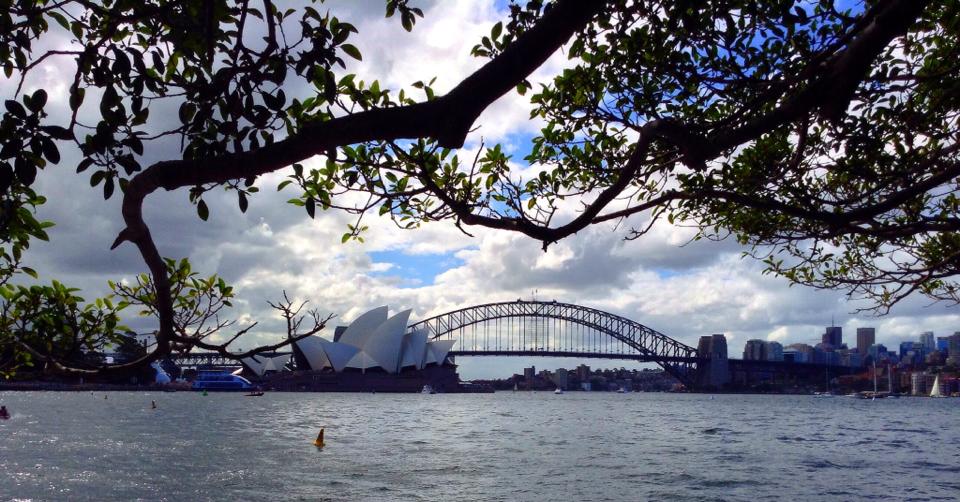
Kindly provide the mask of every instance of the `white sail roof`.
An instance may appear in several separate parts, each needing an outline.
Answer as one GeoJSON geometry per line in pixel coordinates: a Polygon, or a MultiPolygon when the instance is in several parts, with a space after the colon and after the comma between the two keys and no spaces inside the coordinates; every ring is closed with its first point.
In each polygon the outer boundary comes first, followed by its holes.
{"type": "MultiPolygon", "coordinates": [[[[297,341],[296,346],[304,355],[311,369],[316,370],[331,366],[338,374],[346,368],[365,369],[379,367],[390,373],[397,373],[401,368],[413,366],[420,370],[428,363],[443,363],[455,340],[446,340],[428,343],[429,333],[426,329],[407,333],[407,325],[412,310],[406,310],[388,318],[388,311],[385,305],[362,314],[348,326],[336,343],[317,336],[311,336],[297,341]]],[[[266,358],[261,357],[246,364],[252,368],[256,365],[260,374],[271,369],[281,370],[284,362],[276,361],[270,366],[266,358]]]]}
{"type": "Polygon", "coordinates": [[[281,371],[285,369],[285,366],[289,359],[289,356],[279,356],[271,358],[261,355],[255,355],[250,357],[242,359],[241,362],[255,374],[259,376],[263,375],[268,371],[281,371]]]}
{"type": "Polygon", "coordinates": [[[241,363],[252,371],[254,374],[261,375],[263,374],[263,367],[265,363],[264,357],[255,355],[253,356],[241,359],[241,363]]]}
{"type": "Polygon", "coordinates": [[[340,372],[349,365],[348,363],[361,349],[351,345],[339,342],[333,342],[320,338],[326,356],[330,364],[336,372],[340,372]]]}
{"type": "Polygon", "coordinates": [[[346,367],[354,369],[367,369],[379,367],[380,363],[364,351],[360,350],[354,354],[346,365],[346,367]]]}
{"type": "Polygon", "coordinates": [[[331,365],[330,361],[326,353],[324,342],[329,343],[333,343],[315,335],[313,335],[294,342],[303,354],[312,370],[320,370],[327,366],[331,365]]]}
{"type": "Polygon", "coordinates": [[[423,368],[426,351],[426,343],[428,334],[426,330],[423,329],[407,333],[404,337],[402,347],[400,368],[415,366],[418,370],[423,368]]]}
{"type": "Polygon", "coordinates": [[[443,363],[448,353],[452,348],[456,342],[456,340],[437,340],[439,341],[434,341],[427,344],[428,355],[427,360],[433,359],[429,362],[435,362],[439,364],[443,363]]]}
{"type": "Polygon", "coordinates": [[[378,327],[386,321],[388,316],[388,306],[380,306],[361,315],[351,323],[338,339],[338,343],[344,343],[359,348],[363,348],[370,337],[378,327]]]}
{"type": "Polygon", "coordinates": [[[289,361],[290,355],[284,355],[282,356],[278,356],[267,359],[263,366],[264,373],[267,371],[281,371],[285,370],[285,366],[289,361]]]}
{"type": "Polygon", "coordinates": [[[376,330],[370,335],[363,347],[363,351],[377,362],[385,370],[389,373],[397,373],[404,334],[412,310],[408,309],[397,314],[378,326],[376,330]]]}

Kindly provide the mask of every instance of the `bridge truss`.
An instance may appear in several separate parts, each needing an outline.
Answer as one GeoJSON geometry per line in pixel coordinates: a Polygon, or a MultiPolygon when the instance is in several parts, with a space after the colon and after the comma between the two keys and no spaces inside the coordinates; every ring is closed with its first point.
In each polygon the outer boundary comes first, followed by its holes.
{"type": "Polygon", "coordinates": [[[656,363],[687,386],[694,386],[696,365],[699,360],[697,350],[646,326],[626,318],[591,308],[567,303],[517,300],[513,302],[493,303],[468,307],[436,316],[411,325],[409,329],[426,329],[431,340],[452,339],[458,341],[450,355],[473,356],[536,356],[625,359],[656,363]]]}

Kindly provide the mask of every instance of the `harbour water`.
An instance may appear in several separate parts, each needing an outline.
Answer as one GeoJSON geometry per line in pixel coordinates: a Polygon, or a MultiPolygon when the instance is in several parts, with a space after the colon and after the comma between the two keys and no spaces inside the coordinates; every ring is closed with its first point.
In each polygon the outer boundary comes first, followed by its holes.
{"type": "Polygon", "coordinates": [[[269,393],[259,398],[237,394],[121,393],[0,392],[0,403],[11,409],[12,419],[0,421],[0,500],[747,500],[955,500],[960,491],[960,399],[905,398],[870,401],[789,396],[569,392],[565,394],[518,392],[458,395],[269,393]],[[319,450],[311,444],[321,426],[328,446],[319,450]]]}

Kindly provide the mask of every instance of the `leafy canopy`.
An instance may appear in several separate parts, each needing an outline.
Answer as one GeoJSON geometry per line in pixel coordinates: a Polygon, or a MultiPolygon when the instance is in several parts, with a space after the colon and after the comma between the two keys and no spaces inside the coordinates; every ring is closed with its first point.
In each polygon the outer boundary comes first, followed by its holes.
{"type": "MultiPolygon", "coordinates": [[[[373,210],[405,227],[440,219],[519,232],[548,244],[599,222],[626,219],[637,226],[626,236],[638,239],[659,218],[697,226],[700,238],[734,238],[750,246],[771,272],[798,283],[846,290],[870,298],[881,311],[913,291],[956,302],[958,254],[957,181],[960,7],[956,1],[902,0],[839,2],[828,0],[589,1],[571,0],[516,2],[472,52],[487,62],[450,91],[440,95],[426,81],[413,82],[409,89],[391,90],[349,72],[348,61],[361,59],[356,26],[335,14],[337,6],[319,3],[283,10],[269,0],[188,2],[167,0],[35,1],[8,3],[0,14],[0,66],[16,86],[0,122],[0,193],[16,207],[28,207],[37,170],[60,161],[60,148],[75,147],[82,155],[77,167],[107,199],[122,190],[125,228],[114,244],[136,244],[150,270],[160,328],[158,352],[193,341],[178,331],[169,271],[142,218],[142,205],[155,190],[186,187],[201,219],[209,217],[203,194],[216,187],[236,191],[239,208],[245,211],[259,175],[294,166],[282,187],[299,189],[292,201],[313,217],[317,209],[341,208],[362,215],[373,210]],[[457,153],[481,111],[507,92],[523,93],[533,105],[532,118],[544,124],[523,160],[509,157],[499,145],[488,145],[476,158],[461,158],[457,153]],[[30,73],[50,59],[71,75],[66,107],[55,108],[42,89],[25,91],[30,73]],[[547,83],[534,86],[527,78],[540,64],[563,47],[570,66],[547,83]],[[338,194],[366,193],[365,204],[344,206],[338,194]],[[522,180],[515,168],[533,165],[538,175],[522,180]],[[325,162],[310,170],[299,162],[319,155],[325,162]]],[[[385,11],[409,31],[423,12],[402,0],[388,0],[385,11]]],[[[358,237],[364,226],[358,221],[343,238],[358,237]]]]}

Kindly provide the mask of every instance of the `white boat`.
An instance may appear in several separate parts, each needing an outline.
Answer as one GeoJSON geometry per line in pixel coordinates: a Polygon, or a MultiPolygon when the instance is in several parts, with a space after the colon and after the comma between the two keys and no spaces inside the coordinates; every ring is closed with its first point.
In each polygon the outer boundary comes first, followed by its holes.
{"type": "Polygon", "coordinates": [[[620,387],[617,391],[617,393],[626,393],[626,391],[624,387],[620,387]]]}
{"type": "Polygon", "coordinates": [[[949,397],[941,393],[940,391],[939,378],[939,374],[936,376],[932,386],[932,388],[929,396],[935,398],[944,398],[949,397]]]}
{"type": "Polygon", "coordinates": [[[813,396],[815,398],[832,398],[835,397],[831,394],[827,392],[815,392],[813,396]]]}
{"type": "Polygon", "coordinates": [[[432,387],[431,385],[427,384],[426,386],[425,384],[421,391],[421,394],[435,394],[436,392],[432,387]]]}
{"type": "Polygon", "coordinates": [[[558,388],[555,389],[554,394],[563,394],[564,392],[563,390],[558,387],[558,388]]]}

